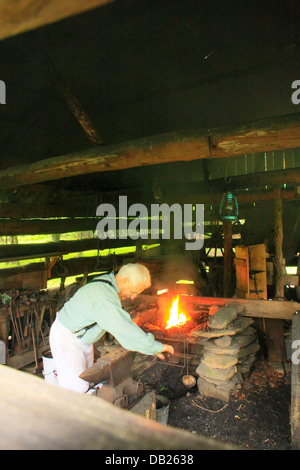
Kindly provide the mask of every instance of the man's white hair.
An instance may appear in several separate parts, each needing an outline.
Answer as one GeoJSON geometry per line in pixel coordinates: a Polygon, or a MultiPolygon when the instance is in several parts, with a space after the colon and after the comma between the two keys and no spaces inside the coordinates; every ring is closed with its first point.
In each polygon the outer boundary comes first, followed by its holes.
{"type": "Polygon", "coordinates": [[[141,283],[148,284],[150,285],[151,281],[151,279],[149,271],[145,266],[137,263],[129,263],[125,265],[121,267],[121,268],[118,272],[118,276],[121,278],[125,278],[129,279],[131,285],[133,285],[141,283]]]}

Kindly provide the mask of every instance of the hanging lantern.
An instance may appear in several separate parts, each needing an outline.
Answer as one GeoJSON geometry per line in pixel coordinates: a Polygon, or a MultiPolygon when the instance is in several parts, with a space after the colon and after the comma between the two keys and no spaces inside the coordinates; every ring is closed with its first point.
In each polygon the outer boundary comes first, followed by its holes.
{"type": "Polygon", "coordinates": [[[219,215],[222,221],[233,221],[237,220],[238,216],[238,206],[236,197],[230,192],[228,192],[223,194],[220,205],[219,211],[219,215]]]}

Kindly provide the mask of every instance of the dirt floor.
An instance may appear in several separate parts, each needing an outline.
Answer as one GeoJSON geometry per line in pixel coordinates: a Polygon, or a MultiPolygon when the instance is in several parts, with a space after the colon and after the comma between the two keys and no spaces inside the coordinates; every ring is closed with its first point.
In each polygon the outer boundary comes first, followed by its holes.
{"type": "Polygon", "coordinates": [[[291,398],[291,382],[290,365],[286,364],[284,377],[267,362],[263,360],[258,360],[252,370],[239,389],[233,392],[228,403],[209,397],[200,396],[196,384],[190,391],[182,384],[183,369],[158,363],[154,365],[142,374],[141,379],[147,389],[154,389],[158,395],[162,395],[169,399],[170,403],[168,425],[183,429],[228,443],[242,449],[257,450],[291,450],[291,430],[289,418],[291,398]]]}

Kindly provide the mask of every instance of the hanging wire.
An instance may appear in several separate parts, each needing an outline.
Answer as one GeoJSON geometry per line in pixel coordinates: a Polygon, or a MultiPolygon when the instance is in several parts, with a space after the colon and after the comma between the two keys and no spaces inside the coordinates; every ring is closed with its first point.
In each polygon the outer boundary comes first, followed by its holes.
{"type": "Polygon", "coordinates": [[[227,177],[228,169],[228,167],[229,159],[226,160],[225,174],[224,179],[225,183],[228,183],[226,184],[230,183],[232,179],[227,177]]]}

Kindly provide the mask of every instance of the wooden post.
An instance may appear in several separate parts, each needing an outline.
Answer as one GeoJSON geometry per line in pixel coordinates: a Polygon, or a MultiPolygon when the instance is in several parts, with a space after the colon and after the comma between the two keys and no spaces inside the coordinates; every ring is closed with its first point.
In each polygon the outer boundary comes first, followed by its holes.
{"type": "MultiPolygon", "coordinates": [[[[300,450],[300,361],[298,356],[295,351],[292,355],[292,365],[291,388],[291,414],[290,418],[291,422],[291,432],[292,446],[293,450],[300,450]]],[[[292,323],[292,344],[299,348],[300,330],[300,311],[296,311],[293,316],[292,323]]]]}
{"type": "Polygon", "coordinates": [[[283,244],[283,233],[282,212],[282,208],[281,189],[279,186],[275,186],[273,191],[274,197],[274,224],[275,246],[275,256],[274,260],[275,268],[275,298],[284,298],[284,267],[282,246],[283,244]]]}
{"type": "Polygon", "coordinates": [[[223,221],[224,239],[224,262],[223,285],[223,296],[227,298],[232,297],[233,293],[233,263],[232,240],[232,223],[228,221],[223,221]]]}
{"type": "MultiPolygon", "coordinates": [[[[284,299],[284,269],[282,249],[283,237],[282,210],[281,190],[279,186],[275,186],[273,190],[274,198],[274,221],[275,243],[275,256],[274,260],[275,278],[275,296],[277,300],[284,299]]],[[[284,337],[283,324],[283,320],[265,320],[266,336],[266,340],[268,351],[268,357],[270,362],[286,362],[286,351],[284,337]]]]}

